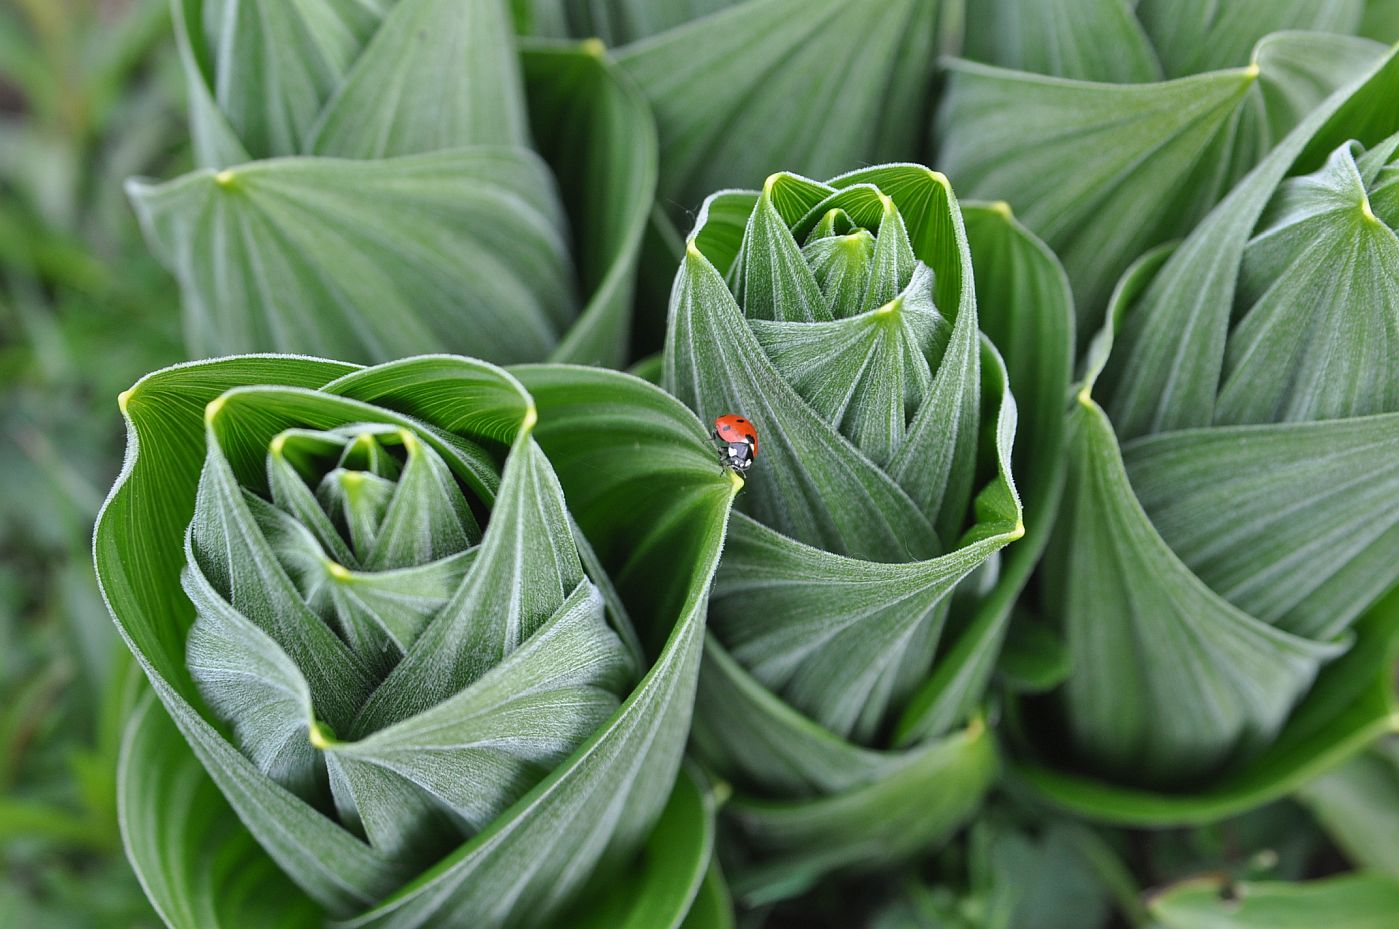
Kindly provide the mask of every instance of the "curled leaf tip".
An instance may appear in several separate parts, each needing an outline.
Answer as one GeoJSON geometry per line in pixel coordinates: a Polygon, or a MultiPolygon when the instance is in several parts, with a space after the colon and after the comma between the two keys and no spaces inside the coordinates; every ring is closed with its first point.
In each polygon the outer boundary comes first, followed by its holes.
{"type": "Polygon", "coordinates": [[[205,408],[204,418],[207,425],[211,425],[217,417],[225,405],[225,397],[219,396],[209,402],[205,408]]]}
{"type": "Polygon", "coordinates": [[[230,189],[234,187],[236,182],[237,177],[234,171],[230,169],[225,169],[216,173],[214,177],[214,181],[217,186],[224,189],[230,189]]]}
{"type": "Polygon", "coordinates": [[[117,403],[120,411],[124,416],[128,414],[129,404],[130,400],[134,393],[135,387],[120,391],[117,397],[117,403]]]}
{"type": "Polygon", "coordinates": [[[763,187],[763,197],[770,198],[775,185],[781,176],[780,173],[775,173],[768,176],[765,181],[763,187]]]}
{"type": "Polygon", "coordinates": [[[1244,71],[1244,75],[1246,79],[1251,81],[1257,79],[1261,72],[1261,66],[1255,59],[1244,71]]]}
{"type": "Polygon", "coordinates": [[[526,433],[531,432],[538,422],[538,414],[536,406],[530,405],[526,410],[521,425],[521,430],[526,433]]]}
{"type": "Polygon", "coordinates": [[[278,457],[282,457],[283,455],[286,442],[286,437],[285,433],[280,433],[273,438],[269,444],[269,449],[272,454],[278,457]]]}
{"type": "Polygon", "coordinates": [[[703,256],[694,239],[693,238],[687,241],[687,257],[695,259],[701,259],[703,256]]]}
{"type": "Polygon", "coordinates": [[[1010,541],[1016,541],[1024,537],[1026,533],[1026,529],[1024,524],[1023,519],[1019,519],[1010,534],[1010,541]]]}
{"type": "Polygon", "coordinates": [[[878,317],[886,317],[894,314],[902,307],[902,294],[889,301],[873,311],[873,316],[878,317]]]}
{"type": "Polygon", "coordinates": [[[325,560],[325,567],[328,574],[337,581],[348,581],[351,577],[351,572],[344,566],[332,560],[325,560]]]}
{"type": "Polygon", "coordinates": [[[1381,223],[1373,211],[1368,197],[1362,197],[1360,204],[1361,212],[1363,217],[1366,221],[1377,225],[1381,223]]]}
{"type": "Polygon", "coordinates": [[[407,453],[412,454],[417,453],[419,444],[418,440],[411,430],[401,429],[398,434],[404,448],[407,453]]]}
{"type": "Polygon", "coordinates": [[[971,719],[965,729],[964,733],[968,741],[975,741],[980,739],[986,732],[986,726],[984,717],[979,714],[971,719]]]}
{"type": "Polygon", "coordinates": [[[606,53],[606,45],[599,37],[591,37],[580,42],[580,50],[588,56],[600,59],[604,57],[606,53]]]}
{"type": "Polygon", "coordinates": [[[325,724],[319,721],[315,721],[308,727],[308,738],[312,746],[318,750],[325,751],[337,743],[333,730],[325,724]]]}
{"type": "Polygon", "coordinates": [[[999,200],[990,204],[990,209],[1007,220],[1012,220],[1014,216],[1011,206],[1006,200],[999,200]]]}
{"type": "Polygon", "coordinates": [[[735,495],[745,486],[745,479],[735,470],[729,469],[726,472],[731,482],[732,488],[731,493],[735,495]]]}
{"type": "Polygon", "coordinates": [[[1092,386],[1091,382],[1085,382],[1081,388],[1077,392],[1076,397],[1079,404],[1088,407],[1093,404],[1092,395],[1092,386]]]}
{"type": "Polygon", "coordinates": [[[732,796],[733,792],[732,784],[725,780],[716,780],[712,786],[712,794],[716,807],[723,807],[732,796]]]}

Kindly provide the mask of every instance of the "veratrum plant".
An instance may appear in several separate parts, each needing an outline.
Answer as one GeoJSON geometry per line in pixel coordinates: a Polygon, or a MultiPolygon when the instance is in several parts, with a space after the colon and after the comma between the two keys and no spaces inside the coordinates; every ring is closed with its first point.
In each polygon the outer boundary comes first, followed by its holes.
{"type": "Polygon", "coordinates": [[[751,185],[782,168],[823,177],[857,164],[911,159],[919,156],[921,128],[931,107],[932,73],[938,51],[957,33],[960,3],[943,0],[516,0],[522,25],[537,35],[599,36],[614,47],[618,66],[635,80],[655,112],[661,147],[660,201],[675,217],[686,216],[713,190],[751,185]]]}
{"type": "Polygon", "coordinates": [[[1384,646],[1399,620],[1399,334],[1398,117],[1391,103],[1399,86],[1399,63],[1393,51],[1361,83],[1332,97],[1279,145],[1182,244],[1148,253],[1122,278],[1073,414],[1068,487],[1063,516],[1045,562],[1043,609],[1065,629],[1073,669],[1062,691],[1060,723],[1071,734],[1079,765],[1111,777],[1119,787],[1093,784],[1044,768],[1033,777],[1060,800],[1091,814],[1132,821],[1202,820],[1277,794],[1389,726],[1391,700],[1384,646]],[[1177,795],[1133,793],[1126,784],[1170,789],[1177,795]]]}
{"type": "Polygon", "coordinates": [[[652,116],[634,87],[592,45],[537,44],[518,54],[506,0],[400,0],[396,2],[172,0],[188,88],[197,170],[166,184],[132,181],[129,190],[153,249],[181,282],[189,347],[195,355],[268,350],[309,352],[358,361],[383,361],[426,351],[463,351],[499,362],[555,359],[619,364],[625,359],[636,256],[656,184],[656,141],[652,116]]]}
{"type": "Polygon", "coordinates": [[[711,447],[695,417],[658,389],[625,375],[566,366],[506,370],[456,356],[425,356],[368,368],[300,357],[245,356],[169,368],[140,380],[121,400],[131,428],[129,461],[97,525],[96,560],[109,607],[184,741],[153,707],[134,722],[122,777],[124,815],[134,863],[162,914],[179,929],[207,926],[206,908],[235,926],[264,925],[269,908],[293,925],[317,925],[324,914],[363,927],[547,926],[598,867],[616,868],[651,835],[651,863],[588,901],[610,917],[668,926],[685,914],[708,867],[711,833],[703,798],[685,785],[653,834],[681,761],[699,662],[705,601],[734,487],[714,466],[711,447]],[[274,881],[269,857],[299,890],[239,893],[219,860],[224,854],[274,881]],[[205,780],[188,760],[190,748],[246,829],[224,835],[228,808],[215,801],[189,808],[183,800],[205,780]],[[617,458],[615,434],[625,434],[635,454],[617,458]],[[211,834],[227,845],[219,856],[203,846],[211,834]]]}
{"type": "Polygon", "coordinates": [[[986,0],[967,21],[966,60],[950,61],[934,134],[937,163],[957,180],[964,196],[1003,198],[1061,256],[1075,288],[1081,335],[1097,330],[1115,281],[1144,250],[1188,233],[1281,138],[1332,91],[1357,78],[1384,53],[1385,45],[1353,34],[1361,25],[1361,3],[1351,0],[1220,3],[1215,0],[1155,0],[1133,4],[1117,0],[986,0]]]}
{"type": "MultiPolygon", "coordinates": [[[[699,755],[739,789],[727,808],[753,860],[729,869],[736,888],[752,901],[797,891],[827,869],[852,864],[872,866],[918,852],[949,835],[974,809],[996,772],[996,752],[976,709],[1003,636],[1005,615],[1029,563],[1000,560],[998,550],[1025,534],[1020,498],[1009,471],[1017,417],[1001,355],[979,331],[976,292],[963,214],[944,176],[920,166],[895,164],[854,172],[822,184],[788,172],[771,176],[761,191],[724,191],[706,199],[674,285],[664,361],[664,384],[707,420],[734,411],[752,420],[760,435],[760,455],[741,496],[714,591],[695,736],[699,755]]],[[[1047,251],[1011,221],[1003,206],[969,210],[982,247],[1001,272],[994,284],[996,325],[1020,350],[1037,340],[1038,366],[1021,369],[1044,403],[1032,406],[1026,457],[1043,466],[1032,492],[1038,515],[1053,508],[1059,426],[1067,384],[1071,310],[1063,274],[1047,251]]]]}

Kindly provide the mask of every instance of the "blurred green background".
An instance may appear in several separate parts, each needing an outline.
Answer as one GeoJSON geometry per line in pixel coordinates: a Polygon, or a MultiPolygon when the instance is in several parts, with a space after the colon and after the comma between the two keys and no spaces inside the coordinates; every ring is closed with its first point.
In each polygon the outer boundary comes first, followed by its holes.
{"type": "Polygon", "coordinates": [[[114,397],[137,377],[180,358],[176,287],[147,252],[122,189],[122,179],[135,174],[170,174],[187,160],[179,74],[169,33],[167,0],[3,0],[0,4],[0,394],[0,459],[6,463],[0,502],[0,926],[159,927],[122,855],[113,788],[123,715],[139,681],[126,650],[120,647],[97,590],[90,559],[90,526],[121,461],[123,435],[114,397]]]}

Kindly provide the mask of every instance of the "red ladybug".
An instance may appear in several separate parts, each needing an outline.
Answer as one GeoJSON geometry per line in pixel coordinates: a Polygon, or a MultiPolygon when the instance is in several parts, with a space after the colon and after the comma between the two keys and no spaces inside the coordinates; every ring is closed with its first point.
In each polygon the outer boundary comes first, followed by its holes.
{"type": "Polygon", "coordinates": [[[752,423],[742,416],[735,414],[727,414],[717,418],[713,435],[720,444],[719,453],[721,464],[741,474],[745,474],[751,467],[756,457],[758,449],[758,439],[756,429],[752,423]]]}

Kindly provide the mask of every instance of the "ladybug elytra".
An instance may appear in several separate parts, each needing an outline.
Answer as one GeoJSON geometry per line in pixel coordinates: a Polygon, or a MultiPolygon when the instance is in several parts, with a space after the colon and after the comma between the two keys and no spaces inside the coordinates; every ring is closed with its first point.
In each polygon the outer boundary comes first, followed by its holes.
{"type": "Polygon", "coordinates": [[[715,420],[714,436],[719,443],[719,455],[721,464],[741,474],[745,474],[751,467],[756,457],[758,449],[758,439],[755,426],[744,417],[736,414],[725,414],[715,420]]]}

